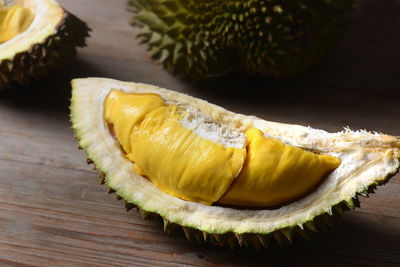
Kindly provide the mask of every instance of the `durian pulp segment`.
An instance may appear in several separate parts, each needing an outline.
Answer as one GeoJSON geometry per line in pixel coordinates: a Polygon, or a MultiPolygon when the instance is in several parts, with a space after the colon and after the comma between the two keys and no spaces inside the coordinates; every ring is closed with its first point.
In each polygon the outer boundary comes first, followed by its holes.
{"type": "Polygon", "coordinates": [[[320,155],[287,145],[276,139],[264,137],[259,129],[251,128],[246,132],[247,140],[246,148],[240,148],[228,146],[206,139],[186,127],[181,122],[186,112],[178,110],[178,106],[165,104],[160,96],[152,95],[142,95],[128,94],[114,90],[107,97],[105,103],[105,118],[107,122],[113,125],[116,136],[123,149],[127,152],[127,158],[134,163],[138,173],[149,178],[153,183],[163,191],[169,194],[186,200],[198,202],[210,205],[216,203],[243,206],[269,206],[278,205],[298,198],[320,183],[324,176],[336,169],[341,164],[339,159],[326,155],[320,155]]]}
{"type": "Polygon", "coordinates": [[[163,105],[155,107],[152,95],[138,96],[140,98],[150,98],[146,100],[129,102],[126,98],[131,98],[135,95],[127,95],[120,92],[112,91],[106,101],[106,120],[114,125],[117,138],[124,150],[132,152],[127,154],[127,158],[134,162],[138,173],[147,177],[163,191],[186,200],[199,202],[210,205],[218,200],[227,190],[233,181],[238,175],[244,163],[246,152],[245,148],[226,147],[222,145],[203,138],[186,128],[179,122],[185,114],[180,114],[173,105],[163,105]],[[132,119],[131,111],[139,109],[139,113],[143,117],[141,112],[145,110],[148,112],[142,121],[132,119]],[[125,132],[121,134],[121,124],[130,125],[124,128],[125,132]],[[120,98],[120,103],[114,102],[116,98],[120,98]],[[121,106],[122,103],[122,108],[116,109],[115,106],[121,106]]]}
{"type": "Polygon", "coordinates": [[[22,6],[18,4],[10,6],[2,6],[0,1],[0,44],[9,40],[10,40],[19,34],[27,30],[33,21],[34,19],[34,15],[29,8],[22,6]]]}
{"type": "Polygon", "coordinates": [[[297,147],[285,145],[279,140],[271,138],[264,138],[261,131],[251,127],[246,133],[249,145],[247,147],[247,159],[243,168],[239,176],[234,182],[228,191],[218,202],[222,204],[249,206],[274,206],[295,199],[304,194],[319,183],[322,177],[339,166],[341,161],[337,158],[326,155],[319,155],[311,152],[305,151],[297,147]]]}
{"type": "Polygon", "coordinates": [[[113,123],[115,133],[119,141],[126,153],[131,153],[132,151],[130,144],[130,134],[134,125],[139,124],[143,120],[145,115],[152,110],[163,105],[163,99],[156,95],[129,95],[122,93],[124,92],[113,90],[106,99],[105,119],[108,121],[113,123]],[[123,114],[123,116],[117,116],[113,114],[123,114]]]}

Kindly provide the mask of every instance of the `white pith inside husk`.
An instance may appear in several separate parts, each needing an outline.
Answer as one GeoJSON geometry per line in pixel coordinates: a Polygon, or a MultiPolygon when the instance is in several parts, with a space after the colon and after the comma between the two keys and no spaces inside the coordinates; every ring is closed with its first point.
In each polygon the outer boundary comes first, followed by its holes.
{"type": "Polygon", "coordinates": [[[144,210],[157,213],[170,221],[184,226],[191,227],[210,233],[259,233],[266,234],[285,227],[300,226],[323,213],[331,214],[333,205],[349,200],[370,185],[383,181],[388,175],[396,172],[399,166],[400,148],[399,140],[391,136],[363,131],[355,132],[348,130],[336,133],[329,133],[307,127],[270,122],[253,117],[232,113],[220,107],[186,95],[149,85],[123,82],[107,79],[90,78],[72,80],[73,91],[71,109],[71,119],[80,145],[94,162],[97,168],[106,174],[106,183],[127,201],[137,205],[144,210]],[[148,180],[136,174],[132,163],[125,158],[111,134],[103,116],[104,100],[112,88],[130,93],[156,93],[169,102],[179,104],[180,107],[197,110],[221,124],[243,132],[250,127],[255,127],[263,131],[265,135],[277,138],[288,144],[320,151],[325,154],[340,158],[343,162],[315,191],[302,199],[276,209],[252,210],[240,210],[232,208],[205,205],[182,200],[164,193],[157,188],[148,180]]]}
{"type": "Polygon", "coordinates": [[[8,59],[13,59],[15,55],[21,52],[28,51],[33,44],[40,44],[44,42],[46,38],[57,33],[56,31],[57,25],[63,20],[64,10],[53,0],[23,0],[14,2],[20,2],[23,6],[28,7],[35,16],[33,21],[27,30],[19,34],[9,41],[0,44],[0,61],[8,59]]]}

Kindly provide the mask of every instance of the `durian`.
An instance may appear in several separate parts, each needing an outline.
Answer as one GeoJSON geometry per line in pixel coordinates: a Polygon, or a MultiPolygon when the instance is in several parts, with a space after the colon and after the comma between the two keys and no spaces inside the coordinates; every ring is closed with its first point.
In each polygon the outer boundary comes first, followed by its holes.
{"type": "Polygon", "coordinates": [[[88,78],[72,80],[71,122],[80,146],[86,152],[88,159],[100,172],[100,181],[107,184],[111,192],[116,192],[118,197],[125,200],[127,210],[136,206],[145,218],[163,217],[165,232],[181,227],[188,239],[200,242],[208,242],[214,245],[234,247],[241,246],[268,247],[273,240],[280,245],[292,243],[295,234],[308,238],[311,233],[330,226],[336,217],[340,217],[344,211],[359,206],[358,195],[368,195],[379,185],[385,183],[400,170],[400,140],[392,136],[364,131],[352,131],[347,128],[341,132],[331,133],[308,127],[266,121],[258,118],[234,113],[212,104],[183,94],[149,85],[137,83],[130,83],[100,78],[88,78]],[[241,185],[238,192],[227,198],[226,189],[231,190],[239,179],[255,178],[257,182],[270,179],[271,174],[263,175],[267,171],[273,173],[280,172],[284,174],[275,176],[285,186],[265,185],[266,194],[262,195],[261,189],[253,186],[241,185]],[[263,160],[264,155],[256,150],[263,147],[274,148],[272,152],[266,149],[266,154],[284,153],[287,147],[292,160],[288,160],[281,156],[280,161],[285,163],[278,167],[270,163],[271,159],[263,160]],[[253,167],[241,167],[248,160],[253,160],[253,167]],[[314,180],[303,190],[298,189],[310,179],[314,180]],[[250,168],[258,171],[256,176],[248,174],[250,168]],[[273,195],[276,187],[280,193],[281,199],[273,195]],[[310,162],[316,159],[322,160],[320,166],[310,162]],[[299,174],[300,182],[296,181],[294,171],[299,174]],[[121,101],[117,99],[122,95],[128,96],[121,101]],[[214,181],[212,176],[224,177],[214,181]],[[314,168],[322,170],[314,175],[314,168]],[[204,177],[205,181],[200,181],[199,176],[204,177]],[[222,197],[219,188],[223,188],[222,197]]]}
{"type": "Polygon", "coordinates": [[[160,61],[167,70],[172,73],[179,73],[192,79],[199,79],[208,78],[234,71],[239,70],[249,74],[258,74],[276,77],[285,77],[295,75],[307,69],[330,47],[348,22],[348,13],[352,10],[353,0],[318,1],[310,0],[303,1],[277,0],[266,1],[258,0],[235,1],[225,0],[205,0],[201,1],[187,0],[129,0],[130,8],[135,14],[132,23],[142,28],[139,35],[148,45],[151,57],[160,61]]]}
{"type": "Polygon", "coordinates": [[[28,84],[32,79],[38,79],[44,76],[52,69],[59,68],[62,63],[75,55],[76,47],[81,46],[85,46],[85,39],[88,35],[89,29],[86,24],[68,12],[60,6],[53,0],[0,0],[0,90],[8,88],[14,83],[24,86],[28,84]]]}

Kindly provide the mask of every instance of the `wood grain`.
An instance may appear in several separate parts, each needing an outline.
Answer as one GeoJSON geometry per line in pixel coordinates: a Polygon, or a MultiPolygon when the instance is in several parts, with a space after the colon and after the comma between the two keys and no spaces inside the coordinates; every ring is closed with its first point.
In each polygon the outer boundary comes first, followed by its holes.
{"type": "Polygon", "coordinates": [[[360,0],[352,19],[352,25],[340,40],[337,47],[324,58],[321,63],[303,77],[282,81],[234,75],[211,82],[191,83],[170,75],[150,59],[145,46],[139,45],[135,35],[138,31],[128,24],[132,14],[126,12],[125,0],[59,0],[66,8],[88,22],[93,31],[87,47],[79,50],[78,57],[50,78],[28,87],[1,93],[0,100],[0,265],[37,266],[168,266],[195,265],[217,266],[226,265],[358,265],[367,266],[400,265],[400,179],[399,174],[369,198],[361,198],[361,209],[350,212],[331,230],[314,235],[311,241],[297,239],[292,247],[274,248],[259,252],[249,249],[232,250],[192,244],[179,232],[169,235],[163,232],[161,221],[144,221],[136,211],[125,212],[122,201],[115,200],[115,196],[106,194],[106,188],[98,184],[98,173],[85,164],[85,154],[77,149],[68,118],[68,108],[70,95],[69,80],[75,77],[102,76],[124,80],[150,83],[194,95],[241,113],[252,114],[269,120],[308,125],[335,132],[346,126],[356,129],[363,128],[400,136],[400,3],[395,0],[360,0]]]}

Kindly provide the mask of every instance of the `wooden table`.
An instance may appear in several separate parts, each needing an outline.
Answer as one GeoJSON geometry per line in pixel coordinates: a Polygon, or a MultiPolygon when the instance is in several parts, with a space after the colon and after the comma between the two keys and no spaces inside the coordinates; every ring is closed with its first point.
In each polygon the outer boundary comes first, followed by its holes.
{"type": "Polygon", "coordinates": [[[98,184],[98,173],[86,165],[84,152],[77,149],[68,118],[70,93],[69,80],[75,77],[100,76],[149,83],[191,94],[241,113],[253,114],[268,120],[308,125],[330,131],[338,131],[346,126],[400,135],[400,2],[393,0],[365,0],[360,2],[353,17],[353,24],[340,41],[337,48],[329,54],[307,75],[301,78],[283,81],[233,76],[213,82],[191,83],[170,75],[150,59],[145,47],[135,37],[137,30],[128,24],[132,15],[126,11],[125,0],[59,0],[66,8],[87,22],[93,31],[87,47],[79,50],[78,57],[54,76],[30,87],[0,94],[0,265],[43,266],[114,266],[197,265],[254,265],[258,264],[329,265],[349,264],[382,266],[400,264],[400,175],[396,176],[368,199],[361,198],[361,209],[349,212],[332,230],[314,235],[312,241],[297,239],[293,246],[274,248],[259,252],[249,249],[231,250],[189,243],[180,232],[169,235],[163,232],[160,221],[144,221],[136,211],[125,212],[122,201],[115,200],[113,195],[106,195],[106,187],[98,184]]]}

